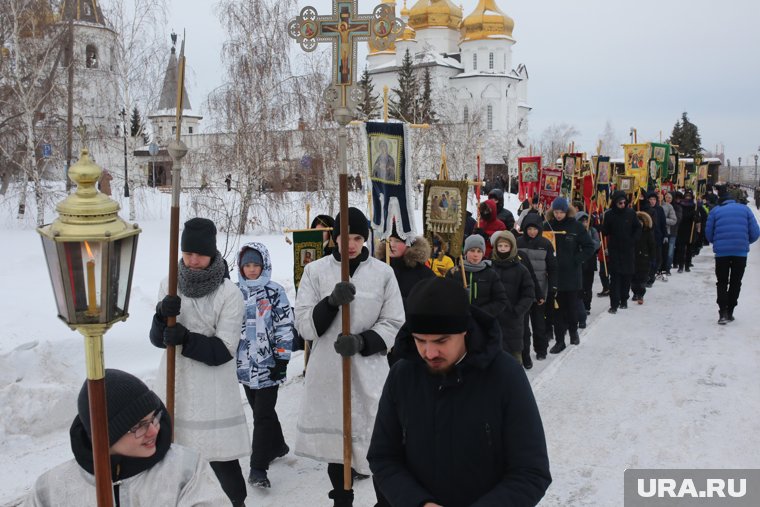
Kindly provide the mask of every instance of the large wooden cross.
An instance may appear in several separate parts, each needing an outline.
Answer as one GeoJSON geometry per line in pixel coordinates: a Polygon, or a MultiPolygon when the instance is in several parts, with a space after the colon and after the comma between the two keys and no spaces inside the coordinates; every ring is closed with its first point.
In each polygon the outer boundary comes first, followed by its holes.
{"type": "Polygon", "coordinates": [[[302,9],[299,16],[291,21],[288,26],[289,35],[298,42],[303,50],[309,52],[314,51],[320,42],[330,42],[333,49],[332,88],[325,97],[333,108],[346,108],[353,110],[353,103],[358,102],[359,96],[351,90],[356,81],[357,57],[357,42],[369,40],[372,47],[381,50],[387,49],[402,33],[405,23],[399,18],[395,18],[395,8],[387,3],[376,6],[372,14],[358,14],[357,0],[333,0],[332,15],[318,15],[315,7],[307,6],[302,9]]]}

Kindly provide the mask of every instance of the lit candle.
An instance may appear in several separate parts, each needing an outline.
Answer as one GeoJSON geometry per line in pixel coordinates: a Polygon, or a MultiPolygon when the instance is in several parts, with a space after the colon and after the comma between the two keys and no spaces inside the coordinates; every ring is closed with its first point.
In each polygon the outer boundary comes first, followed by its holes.
{"type": "Polygon", "coordinates": [[[87,313],[91,315],[97,315],[96,291],[95,276],[95,262],[90,249],[89,244],[85,241],[85,246],[91,259],[87,261],[87,277],[88,299],[88,308],[87,313]]]}

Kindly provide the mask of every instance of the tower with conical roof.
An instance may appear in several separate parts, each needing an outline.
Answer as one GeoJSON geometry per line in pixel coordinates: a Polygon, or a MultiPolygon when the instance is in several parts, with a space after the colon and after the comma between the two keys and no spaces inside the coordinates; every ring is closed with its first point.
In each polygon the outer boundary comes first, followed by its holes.
{"type": "MultiPolygon", "coordinates": [[[[121,103],[119,96],[118,60],[117,55],[118,35],[104,16],[97,0],[63,0],[60,6],[60,23],[71,26],[73,42],[73,116],[77,122],[81,119],[92,139],[101,140],[112,138],[116,135],[121,135],[120,120],[121,103]]],[[[60,79],[68,85],[68,76],[67,65],[62,65],[60,79]]],[[[63,117],[66,117],[66,103],[62,102],[63,117]]],[[[97,156],[97,146],[92,145],[93,154],[97,156]]]]}
{"type": "MultiPolygon", "coordinates": [[[[172,44],[164,77],[161,93],[157,107],[148,116],[152,126],[155,141],[161,145],[165,145],[176,136],[176,111],[178,67],[178,59],[176,53],[176,34],[172,34],[172,44]]],[[[193,113],[187,91],[183,84],[182,122],[181,120],[182,135],[199,133],[199,124],[202,119],[201,115],[193,113]]]]}

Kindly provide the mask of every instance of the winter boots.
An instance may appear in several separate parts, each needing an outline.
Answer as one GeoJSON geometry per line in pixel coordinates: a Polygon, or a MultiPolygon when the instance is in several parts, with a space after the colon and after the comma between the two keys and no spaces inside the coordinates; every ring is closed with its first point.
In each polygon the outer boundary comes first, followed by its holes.
{"type": "Polygon", "coordinates": [[[603,289],[602,291],[596,294],[598,298],[599,297],[608,297],[610,292],[609,289],[603,289]]]}
{"type": "Polygon", "coordinates": [[[724,310],[720,310],[719,314],[720,316],[718,322],[718,324],[723,325],[727,324],[728,322],[732,322],[735,320],[733,316],[733,309],[728,310],[728,309],[724,310]]]}
{"type": "Polygon", "coordinates": [[[556,354],[560,353],[564,350],[565,350],[566,346],[564,342],[559,342],[559,341],[555,343],[555,345],[548,351],[552,354],[556,354]]]}
{"type": "Polygon", "coordinates": [[[354,494],[353,490],[344,490],[340,489],[338,490],[333,490],[329,492],[328,497],[334,501],[333,507],[352,507],[353,505],[354,494]]]}
{"type": "Polygon", "coordinates": [[[249,473],[248,482],[251,486],[262,488],[270,488],[271,484],[268,478],[266,470],[256,469],[252,468],[249,473]]]}
{"type": "Polygon", "coordinates": [[[570,341],[571,345],[579,345],[580,341],[579,336],[579,334],[577,330],[573,331],[569,331],[570,341]]]}

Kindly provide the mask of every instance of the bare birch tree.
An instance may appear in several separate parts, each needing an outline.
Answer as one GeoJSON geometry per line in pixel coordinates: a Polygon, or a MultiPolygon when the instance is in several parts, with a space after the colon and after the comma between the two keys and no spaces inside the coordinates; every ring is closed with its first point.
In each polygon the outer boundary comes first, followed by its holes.
{"type": "Polygon", "coordinates": [[[36,224],[43,225],[45,208],[42,175],[45,166],[40,155],[43,130],[51,127],[49,116],[52,111],[51,104],[59,90],[56,84],[56,73],[63,57],[63,28],[56,24],[49,2],[42,0],[0,0],[0,35],[3,57],[0,79],[0,137],[6,138],[6,142],[0,142],[3,158],[19,165],[21,180],[17,219],[24,219],[27,201],[28,183],[31,179],[37,207],[36,224]],[[14,144],[22,150],[23,158],[19,159],[16,153],[12,152],[14,144]]]}

